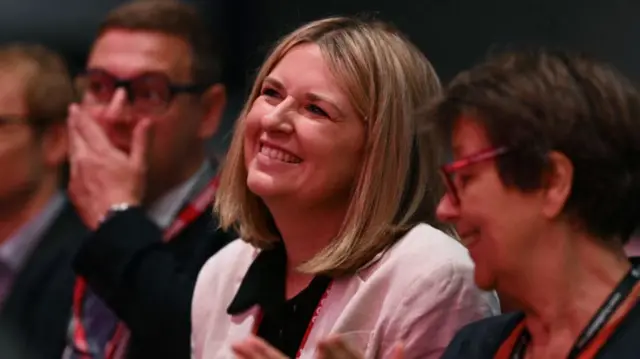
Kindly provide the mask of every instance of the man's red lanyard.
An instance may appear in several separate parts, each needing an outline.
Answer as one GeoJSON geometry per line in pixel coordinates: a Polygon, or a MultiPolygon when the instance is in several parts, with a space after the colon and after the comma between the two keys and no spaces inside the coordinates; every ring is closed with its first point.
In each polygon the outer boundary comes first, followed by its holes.
{"type": "MultiPolygon", "coordinates": [[[[300,358],[307,341],[310,333],[314,326],[316,320],[322,308],[327,297],[330,292],[333,282],[330,282],[327,288],[323,294],[317,306],[307,327],[300,344],[295,358],[296,359],[300,358]]],[[[262,309],[257,313],[253,328],[253,334],[257,335],[259,327],[262,321],[264,315],[262,309]]]]}
{"type": "MultiPolygon", "coordinates": [[[[189,225],[202,215],[207,208],[212,202],[219,185],[219,177],[215,176],[208,184],[198,195],[185,206],[176,217],[170,226],[164,231],[163,236],[165,242],[169,241],[174,238],[189,225]]],[[[92,359],[86,332],[82,319],[83,300],[85,298],[87,287],[86,281],[81,277],[77,277],[74,289],[73,302],[73,314],[74,330],[73,337],[75,349],[83,354],[80,356],[84,359],[92,359]]],[[[114,334],[107,344],[105,350],[105,359],[112,359],[126,331],[126,327],[122,322],[118,322],[114,334]]]]}

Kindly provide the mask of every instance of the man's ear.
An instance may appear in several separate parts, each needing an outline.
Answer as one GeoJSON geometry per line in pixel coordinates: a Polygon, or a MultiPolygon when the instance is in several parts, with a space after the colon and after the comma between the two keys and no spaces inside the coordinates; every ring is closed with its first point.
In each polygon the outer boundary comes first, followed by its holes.
{"type": "Polygon", "coordinates": [[[221,84],[215,84],[208,88],[202,96],[202,102],[204,115],[201,122],[198,134],[199,134],[200,138],[205,139],[212,137],[218,130],[226,105],[227,99],[225,86],[221,84]]]}
{"type": "Polygon", "coordinates": [[[55,123],[42,131],[40,138],[41,151],[46,165],[51,168],[58,168],[68,159],[69,145],[69,138],[66,123],[55,123]]]}
{"type": "Polygon", "coordinates": [[[572,188],[574,172],[574,166],[570,159],[560,152],[553,151],[549,155],[549,168],[545,174],[544,183],[545,189],[544,196],[543,213],[549,218],[553,218],[559,216],[563,210],[570,195],[572,188]]]}

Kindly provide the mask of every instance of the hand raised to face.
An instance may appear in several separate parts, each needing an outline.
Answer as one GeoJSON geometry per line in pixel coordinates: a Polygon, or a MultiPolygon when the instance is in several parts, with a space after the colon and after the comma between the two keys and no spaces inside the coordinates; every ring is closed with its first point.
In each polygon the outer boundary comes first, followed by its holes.
{"type": "Polygon", "coordinates": [[[69,109],[68,123],[70,146],[70,180],[68,189],[70,197],[82,219],[89,228],[95,229],[113,205],[124,203],[135,206],[141,203],[144,192],[145,177],[147,169],[147,161],[148,135],[150,123],[149,119],[142,119],[137,123],[133,133],[130,153],[126,153],[113,146],[100,126],[78,104],[72,104],[69,109]]]}

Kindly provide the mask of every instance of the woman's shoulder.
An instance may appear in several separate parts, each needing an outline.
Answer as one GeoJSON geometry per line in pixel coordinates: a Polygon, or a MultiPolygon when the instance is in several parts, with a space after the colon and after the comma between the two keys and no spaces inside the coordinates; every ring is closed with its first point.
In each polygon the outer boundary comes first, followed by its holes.
{"type": "Polygon", "coordinates": [[[466,248],[457,240],[440,230],[427,224],[418,224],[404,235],[385,255],[390,264],[400,264],[408,269],[410,266],[414,268],[416,272],[425,273],[425,269],[432,271],[443,270],[447,269],[450,270],[473,271],[473,263],[466,248]]]}
{"type": "Polygon", "coordinates": [[[440,300],[444,301],[453,300],[457,301],[458,305],[472,307],[484,315],[492,315],[499,314],[500,305],[495,293],[483,291],[476,286],[474,278],[474,264],[470,257],[467,249],[458,241],[440,230],[426,224],[419,224],[405,234],[401,240],[386,253],[378,266],[373,271],[378,273],[371,275],[392,278],[391,285],[397,292],[404,292],[403,296],[407,301],[440,300]]]}
{"type": "MultiPolygon", "coordinates": [[[[451,342],[442,358],[444,359],[493,358],[499,347],[508,337],[523,318],[522,312],[513,312],[483,319],[467,325],[460,330],[451,342]]],[[[624,320],[604,346],[598,356],[604,358],[637,358],[639,344],[637,339],[640,334],[640,303],[638,303],[624,320]]]]}
{"type": "Polygon", "coordinates": [[[245,273],[252,262],[257,251],[254,247],[242,240],[236,239],[215,254],[208,260],[200,271],[198,275],[195,287],[192,305],[192,314],[198,319],[194,321],[194,327],[201,326],[207,322],[209,314],[213,313],[214,317],[218,314],[214,312],[222,307],[226,308],[242,280],[245,273]],[[211,298],[216,298],[216,301],[211,301],[211,298]]]}
{"type": "Polygon", "coordinates": [[[518,323],[522,320],[523,316],[522,312],[514,312],[486,318],[470,323],[457,332],[455,336],[448,346],[442,357],[444,359],[457,359],[476,358],[480,359],[487,358],[493,358],[503,341],[506,340],[518,323]]]}
{"type": "MultiPolygon", "coordinates": [[[[384,253],[368,267],[363,268],[360,273],[360,278],[366,282],[370,279],[390,281],[390,286],[403,293],[415,292],[422,296],[440,296],[455,295],[460,292],[480,292],[477,288],[474,281],[474,265],[466,248],[455,239],[434,227],[424,224],[419,224],[406,233],[399,241],[384,253]]],[[[495,300],[491,298],[491,307],[499,307],[495,300]]]]}

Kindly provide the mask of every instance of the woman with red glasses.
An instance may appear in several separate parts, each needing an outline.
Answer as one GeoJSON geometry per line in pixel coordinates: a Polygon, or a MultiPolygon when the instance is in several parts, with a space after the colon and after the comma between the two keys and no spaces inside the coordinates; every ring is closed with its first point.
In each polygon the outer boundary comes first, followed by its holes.
{"type": "Polygon", "coordinates": [[[436,210],[440,219],[453,224],[474,260],[476,284],[483,289],[494,289],[518,311],[470,324],[459,332],[445,353],[444,358],[522,358],[526,359],[585,358],[640,358],[640,268],[627,259],[623,247],[640,214],[640,97],[628,81],[608,66],[583,56],[539,50],[505,53],[457,76],[434,107],[433,114],[436,126],[450,142],[455,161],[441,168],[448,190],[436,210]]]}

